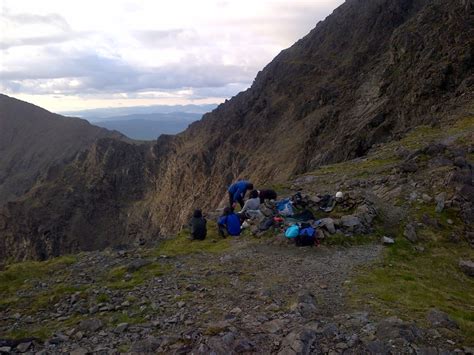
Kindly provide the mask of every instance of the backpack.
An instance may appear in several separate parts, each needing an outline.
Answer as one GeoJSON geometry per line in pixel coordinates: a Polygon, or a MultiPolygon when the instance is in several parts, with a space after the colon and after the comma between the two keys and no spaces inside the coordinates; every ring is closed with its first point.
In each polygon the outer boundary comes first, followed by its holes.
{"type": "Polygon", "coordinates": [[[272,218],[265,218],[259,225],[259,230],[261,231],[265,231],[269,229],[273,226],[274,222],[272,218]]]}
{"type": "Polygon", "coordinates": [[[285,232],[285,237],[290,238],[294,238],[298,237],[300,231],[299,226],[295,224],[296,225],[293,225],[289,226],[285,232]]]}
{"type": "Polygon", "coordinates": [[[276,208],[277,208],[279,214],[283,216],[289,216],[293,215],[293,208],[290,199],[285,199],[281,201],[280,201],[276,204],[276,208]]]}
{"type": "Polygon", "coordinates": [[[316,242],[316,231],[313,227],[309,226],[306,226],[300,230],[298,235],[295,240],[296,245],[299,246],[311,246],[315,244],[316,242]]]}

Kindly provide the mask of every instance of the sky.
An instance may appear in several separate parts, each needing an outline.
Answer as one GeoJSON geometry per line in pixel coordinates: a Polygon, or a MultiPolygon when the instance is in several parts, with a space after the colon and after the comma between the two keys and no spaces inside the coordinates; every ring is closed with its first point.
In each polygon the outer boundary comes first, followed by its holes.
{"type": "Polygon", "coordinates": [[[142,105],[160,105],[220,103],[250,86],[257,73],[281,51],[291,45],[306,34],[343,2],[343,0],[175,0],[171,1],[155,0],[0,0],[0,92],[35,104],[55,112],[107,107],[126,107],[142,105]]]}

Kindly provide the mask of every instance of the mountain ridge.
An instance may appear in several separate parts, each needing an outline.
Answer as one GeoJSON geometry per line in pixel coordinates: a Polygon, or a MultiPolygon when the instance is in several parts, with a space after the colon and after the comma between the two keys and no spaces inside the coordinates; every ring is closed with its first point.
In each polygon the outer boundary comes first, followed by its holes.
{"type": "Polygon", "coordinates": [[[0,205],[8,201],[19,197],[32,187],[36,180],[52,166],[59,164],[65,164],[71,160],[77,152],[87,149],[94,140],[107,136],[121,138],[121,134],[103,129],[92,125],[84,119],[66,117],[55,114],[37,106],[0,94],[0,205]]]}

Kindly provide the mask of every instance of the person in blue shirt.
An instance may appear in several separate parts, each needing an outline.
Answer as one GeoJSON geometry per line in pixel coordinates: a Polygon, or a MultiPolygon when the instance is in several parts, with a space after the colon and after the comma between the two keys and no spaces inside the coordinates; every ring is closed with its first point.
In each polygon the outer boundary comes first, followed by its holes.
{"type": "Polygon", "coordinates": [[[229,199],[229,203],[230,207],[234,208],[237,201],[240,205],[242,209],[244,205],[244,198],[247,191],[248,190],[253,190],[253,184],[248,181],[244,180],[239,180],[231,185],[228,189],[229,199]]]}
{"type": "Polygon", "coordinates": [[[224,210],[223,215],[219,217],[218,222],[218,232],[220,236],[224,238],[228,235],[233,236],[239,236],[241,231],[241,227],[240,218],[237,214],[236,215],[231,207],[225,207],[224,210]]]}

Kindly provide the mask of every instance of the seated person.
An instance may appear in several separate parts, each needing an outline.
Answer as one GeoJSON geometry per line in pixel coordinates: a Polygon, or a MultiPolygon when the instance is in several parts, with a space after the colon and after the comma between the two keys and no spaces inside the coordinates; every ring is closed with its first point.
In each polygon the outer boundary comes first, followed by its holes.
{"type": "Polygon", "coordinates": [[[266,190],[260,190],[259,193],[260,203],[262,203],[263,204],[265,200],[276,200],[277,198],[277,194],[274,190],[268,189],[264,189],[266,190]]]}
{"type": "Polygon", "coordinates": [[[224,210],[223,215],[219,217],[218,222],[218,232],[220,236],[224,238],[228,235],[235,236],[239,236],[241,231],[241,226],[240,219],[238,215],[234,213],[233,209],[227,206],[224,210]]]}
{"type": "Polygon", "coordinates": [[[201,210],[197,209],[193,212],[193,216],[190,222],[191,232],[191,239],[196,240],[204,240],[207,234],[206,220],[203,216],[201,210]]]}
{"type": "Polygon", "coordinates": [[[240,205],[242,209],[244,205],[244,198],[247,191],[248,190],[252,190],[253,188],[253,184],[245,180],[239,180],[231,185],[228,189],[229,201],[229,203],[230,207],[234,208],[236,203],[237,203],[241,204],[240,205]]]}
{"type": "Polygon", "coordinates": [[[260,203],[259,194],[257,190],[252,190],[250,193],[249,198],[245,203],[241,211],[240,212],[241,219],[257,218],[261,216],[261,213],[259,209],[260,203]]]}

